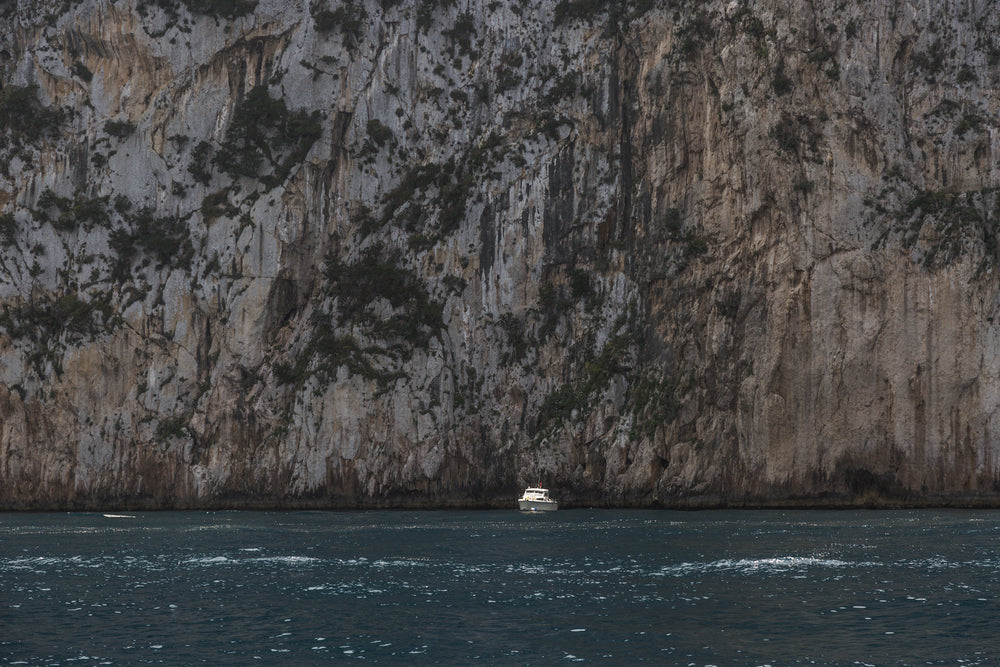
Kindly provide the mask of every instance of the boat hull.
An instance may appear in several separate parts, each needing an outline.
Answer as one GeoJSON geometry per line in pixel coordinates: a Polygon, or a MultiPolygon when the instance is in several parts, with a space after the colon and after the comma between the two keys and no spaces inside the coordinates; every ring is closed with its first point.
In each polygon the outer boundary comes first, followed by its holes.
{"type": "Polygon", "coordinates": [[[548,501],[528,500],[519,499],[518,502],[519,509],[522,511],[534,512],[545,511],[554,511],[558,509],[558,502],[552,500],[548,501]]]}

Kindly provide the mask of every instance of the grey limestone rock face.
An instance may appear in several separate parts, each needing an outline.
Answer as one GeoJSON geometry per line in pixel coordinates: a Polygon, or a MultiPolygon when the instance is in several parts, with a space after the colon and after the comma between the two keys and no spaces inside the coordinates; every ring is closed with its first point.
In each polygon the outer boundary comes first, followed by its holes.
{"type": "Polygon", "coordinates": [[[542,482],[567,506],[998,504],[1000,372],[998,98],[1000,14],[991,3],[680,2],[563,0],[333,0],[303,1],[85,0],[77,3],[5,1],[0,14],[0,507],[509,506],[520,488],[542,482]]]}

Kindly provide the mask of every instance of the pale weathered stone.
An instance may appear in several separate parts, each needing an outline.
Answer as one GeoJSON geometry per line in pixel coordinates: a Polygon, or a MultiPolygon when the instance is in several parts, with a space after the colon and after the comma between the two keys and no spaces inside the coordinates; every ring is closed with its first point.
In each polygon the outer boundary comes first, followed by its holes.
{"type": "Polygon", "coordinates": [[[183,1],[0,2],[0,94],[34,84],[41,108],[67,110],[58,127],[33,138],[0,125],[0,213],[14,216],[0,230],[0,507],[205,506],[506,505],[525,484],[548,484],[564,503],[633,505],[983,503],[1000,502],[1000,237],[1000,101],[996,93],[998,13],[987,4],[710,2],[695,6],[563,0],[296,2],[262,0],[240,16],[193,14],[183,1]],[[322,135],[302,155],[276,144],[253,176],[231,176],[214,161],[255,85],[305,117],[314,112],[322,135]],[[339,11],[333,26],[318,25],[322,8],[339,11]],[[198,175],[196,152],[202,141],[210,147],[198,175]],[[42,207],[46,189],[65,200],[42,207]]]}

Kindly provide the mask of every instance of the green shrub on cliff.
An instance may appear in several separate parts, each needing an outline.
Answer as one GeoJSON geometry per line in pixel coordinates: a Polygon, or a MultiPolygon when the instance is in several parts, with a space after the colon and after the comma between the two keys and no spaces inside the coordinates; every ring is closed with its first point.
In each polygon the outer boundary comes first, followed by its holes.
{"type": "Polygon", "coordinates": [[[782,72],[777,72],[772,79],[772,88],[775,94],[779,96],[785,95],[791,92],[794,86],[792,79],[782,72]]]}
{"type": "Polygon", "coordinates": [[[368,248],[357,262],[349,263],[332,254],[327,257],[324,273],[327,280],[326,296],[333,301],[330,308],[317,310],[310,319],[312,334],[305,346],[292,363],[280,362],[274,365],[275,378],[282,384],[300,384],[313,375],[325,382],[335,378],[340,368],[346,368],[348,373],[376,381],[380,391],[385,391],[394,380],[406,376],[396,365],[410,358],[415,348],[427,348],[431,338],[444,327],[441,304],[430,297],[426,287],[414,274],[399,265],[400,256],[377,244],[368,248]],[[368,341],[365,346],[359,340],[368,341]]]}
{"type": "Polygon", "coordinates": [[[235,216],[238,212],[238,208],[228,201],[228,190],[221,190],[214,193],[207,195],[203,198],[201,210],[204,221],[206,225],[220,217],[227,216],[235,216]]]}
{"type": "MultiPolygon", "coordinates": [[[[459,55],[473,55],[472,40],[476,35],[477,31],[475,23],[475,17],[469,12],[464,12],[456,18],[451,27],[442,31],[442,35],[450,40],[459,47],[459,55]]],[[[452,47],[449,47],[449,53],[454,57],[454,51],[452,47]]]]}
{"type": "Polygon", "coordinates": [[[106,293],[96,293],[85,296],[74,291],[57,295],[52,294],[22,302],[6,302],[0,305],[0,331],[13,339],[28,343],[29,349],[26,360],[40,376],[46,375],[49,367],[57,373],[61,373],[60,359],[66,346],[76,344],[87,339],[92,339],[108,331],[117,321],[110,295],[106,293]]]}
{"type": "Polygon", "coordinates": [[[555,26],[558,26],[568,21],[581,20],[590,23],[599,15],[609,10],[611,6],[617,4],[618,0],[561,0],[556,5],[553,13],[555,26]]]}
{"type": "Polygon", "coordinates": [[[388,222],[413,199],[416,194],[423,191],[437,182],[441,173],[441,165],[434,163],[430,163],[423,165],[417,165],[402,176],[399,182],[383,199],[384,208],[379,224],[384,224],[388,222]]]}
{"type": "Polygon", "coordinates": [[[415,348],[426,348],[431,340],[444,326],[442,304],[431,298],[424,284],[411,272],[400,266],[398,253],[388,251],[379,244],[368,248],[357,262],[347,263],[332,254],[327,257],[324,274],[327,280],[326,296],[333,301],[329,310],[318,309],[310,319],[313,333],[304,349],[292,363],[275,364],[275,376],[282,384],[297,384],[314,374],[324,381],[334,378],[339,368],[344,367],[352,374],[375,380],[384,391],[393,380],[405,374],[393,365],[410,358],[415,348]],[[365,347],[359,342],[359,338],[369,342],[365,347]]]}
{"type": "Polygon", "coordinates": [[[0,86],[0,134],[8,146],[15,147],[30,143],[55,132],[65,116],[61,110],[44,107],[38,99],[37,94],[38,88],[34,85],[21,87],[10,85],[0,86]]]}
{"type": "Polygon", "coordinates": [[[896,229],[904,232],[903,247],[910,247],[919,241],[924,250],[923,261],[927,267],[948,265],[969,251],[985,248],[988,252],[982,261],[989,263],[998,261],[995,251],[1000,227],[997,203],[998,199],[996,191],[986,190],[963,192],[928,191],[918,192],[897,215],[896,229]]]}
{"type": "Polygon", "coordinates": [[[192,152],[192,161],[188,168],[188,172],[192,174],[196,181],[204,185],[208,185],[211,180],[211,173],[208,168],[208,165],[212,151],[211,145],[206,141],[201,141],[192,152]]]}
{"type": "Polygon", "coordinates": [[[253,12],[257,4],[257,0],[183,0],[188,9],[194,13],[198,13],[207,14],[213,16],[229,18],[236,18],[253,12]]]}
{"type": "Polygon", "coordinates": [[[73,199],[57,195],[50,189],[46,189],[40,195],[37,203],[38,209],[34,211],[36,219],[45,222],[49,222],[57,231],[71,232],[81,226],[88,230],[96,226],[105,226],[110,220],[108,207],[109,201],[109,196],[90,198],[79,192],[75,194],[73,199]]]}
{"type": "Polygon", "coordinates": [[[120,120],[110,120],[105,123],[104,128],[105,132],[109,135],[121,139],[128,137],[135,131],[135,125],[128,121],[120,120]]]}
{"type": "Polygon", "coordinates": [[[72,66],[71,70],[75,76],[76,76],[86,83],[90,83],[93,78],[93,73],[85,64],[77,60],[72,66]]]}
{"type": "Polygon", "coordinates": [[[293,112],[288,109],[283,99],[271,98],[265,86],[259,85],[250,90],[246,97],[237,107],[222,143],[213,160],[222,171],[236,177],[251,177],[260,178],[271,187],[284,181],[294,165],[302,161],[314,143],[322,134],[318,110],[310,114],[303,110],[293,112]],[[270,167],[271,173],[267,174],[265,165],[270,167]]]}
{"type": "Polygon", "coordinates": [[[564,99],[571,98],[576,95],[579,88],[581,79],[579,71],[570,71],[559,77],[544,98],[547,105],[553,105],[564,99]]]}
{"type": "Polygon", "coordinates": [[[0,245],[6,247],[10,247],[14,246],[16,242],[17,224],[13,214],[11,213],[0,215],[0,245]]]}
{"type": "Polygon", "coordinates": [[[385,224],[394,219],[408,227],[415,223],[415,218],[426,210],[415,205],[430,195],[429,191],[438,190],[433,202],[438,210],[438,227],[441,234],[447,235],[457,230],[466,212],[468,199],[476,184],[476,171],[484,166],[487,153],[491,148],[473,147],[461,165],[452,159],[443,164],[430,163],[423,165],[418,165],[403,175],[400,181],[383,199],[384,206],[380,224],[385,224]]]}
{"type": "Polygon", "coordinates": [[[125,216],[126,225],[113,230],[110,235],[109,244],[118,256],[112,274],[119,279],[129,278],[131,264],[137,254],[142,253],[149,255],[162,266],[187,268],[194,254],[194,249],[187,224],[184,219],[168,216],[157,217],[153,208],[145,207],[125,216]]]}
{"type": "Polygon", "coordinates": [[[584,409],[588,403],[588,395],[584,389],[575,387],[569,383],[561,385],[557,390],[546,396],[540,408],[537,419],[537,423],[540,433],[550,426],[557,426],[570,417],[574,410],[584,409]]]}
{"type": "Polygon", "coordinates": [[[714,38],[715,30],[710,13],[703,8],[678,27],[678,37],[682,53],[686,56],[692,56],[703,46],[714,38]]]}
{"type": "Polygon", "coordinates": [[[434,12],[439,8],[446,8],[456,6],[456,0],[419,0],[416,9],[416,24],[418,31],[426,32],[430,27],[433,21],[434,12]]]}
{"type": "Polygon", "coordinates": [[[536,444],[559,428],[564,421],[572,416],[572,412],[582,410],[592,405],[606,388],[614,376],[628,372],[625,362],[636,342],[635,333],[623,316],[614,328],[624,330],[610,339],[601,350],[600,354],[587,360],[583,364],[584,372],[579,380],[562,385],[546,397],[541,404],[536,421],[536,444]]]}
{"type": "Polygon", "coordinates": [[[187,421],[181,418],[171,417],[161,419],[157,425],[155,434],[158,441],[164,442],[176,438],[183,438],[188,436],[188,425],[187,421]]]}
{"type": "Polygon", "coordinates": [[[388,143],[394,141],[394,135],[391,129],[376,119],[372,119],[367,122],[366,128],[368,137],[373,143],[379,147],[383,147],[388,143]]]}
{"type": "Polygon", "coordinates": [[[321,32],[340,31],[346,43],[353,47],[359,43],[364,34],[365,22],[368,18],[365,7],[350,0],[347,0],[335,10],[330,9],[326,2],[322,1],[313,2],[310,7],[310,13],[313,19],[317,30],[321,32]]]}
{"type": "Polygon", "coordinates": [[[340,313],[344,319],[362,325],[383,337],[401,337],[416,345],[426,345],[430,335],[443,328],[442,305],[431,299],[424,284],[413,274],[399,265],[400,257],[377,244],[368,248],[357,262],[348,265],[333,255],[327,257],[325,272],[331,295],[337,297],[340,313]],[[384,299],[394,311],[388,318],[374,318],[373,310],[384,299]]]}
{"type": "Polygon", "coordinates": [[[653,437],[658,427],[673,422],[677,416],[681,406],[675,395],[675,388],[672,382],[666,377],[652,373],[648,373],[638,377],[630,391],[634,418],[633,438],[641,434],[647,437],[653,437]]]}
{"type": "Polygon", "coordinates": [[[201,14],[221,18],[234,19],[253,12],[257,4],[257,0],[141,0],[137,5],[137,10],[144,15],[149,6],[156,6],[166,12],[171,18],[176,19],[181,6],[182,5],[193,14],[201,14]]]}

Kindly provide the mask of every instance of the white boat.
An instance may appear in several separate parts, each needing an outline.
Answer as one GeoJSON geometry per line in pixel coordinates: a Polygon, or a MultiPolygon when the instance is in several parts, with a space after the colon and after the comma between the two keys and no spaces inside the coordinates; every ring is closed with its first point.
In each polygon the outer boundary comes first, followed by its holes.
{"type": "Polygon", "coordinates": [[[518,500],[518,506],[521,511],[553,511],[558,509],[558,502],[550,497],[548,489],[535,487],[537,488],[527,488],[518,500]]]}

